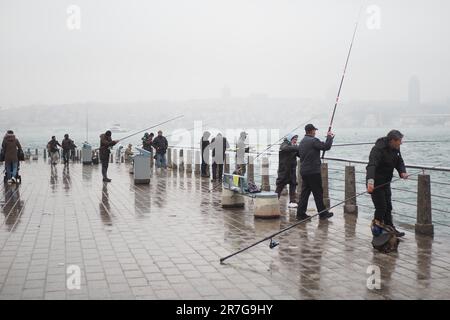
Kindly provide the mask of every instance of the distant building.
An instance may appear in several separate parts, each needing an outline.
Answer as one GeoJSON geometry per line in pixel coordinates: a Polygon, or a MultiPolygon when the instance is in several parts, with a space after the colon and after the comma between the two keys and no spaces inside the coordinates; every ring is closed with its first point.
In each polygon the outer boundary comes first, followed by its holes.
{"type": "Polygon", "coordinates": [[[421,105],[420,104],[420,84],[419,80],[416,76],[412,76],[409,81],[408,94],[408,98],[409,106],[413,106],[413,107],[421,105]]]}

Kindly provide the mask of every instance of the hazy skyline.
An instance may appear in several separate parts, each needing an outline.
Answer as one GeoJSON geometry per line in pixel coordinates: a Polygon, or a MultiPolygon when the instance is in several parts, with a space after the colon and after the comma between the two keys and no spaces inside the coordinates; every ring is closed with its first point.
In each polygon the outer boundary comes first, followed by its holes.
{"type": "MultiPolygon", "coordinates": [[[[176,100],[220,97],[223,86],[229,86],[232,96],[245,96],[261,93],[276,97],[298,97],[318,99],[333,97],[336,93],[361,0],[343,1],[244,0],[138,1],[110,0],[87,1],[73,0],[12,1],[0,0],[0,107],[7,107],[34,104],[64,104],[91,101],[107,102],[142,101],[160,99],[176,100]],[[80,7],[80,29],[71,30],[66,24],[71,15],[67,10],[71,4],[80,7]]],[[[408,82],[415,75],[420,81],[420,96],[422,101],[446,101],[450,96],[450,22],[447,16],[450,11],[450,3],[444,0],[386,1],[365,1],[358,32],[342,94],[342,101],[361,100],[408,100],[408,82]],[[367,7],[376,5],[380,10],[380,28],[368,28],[367,22],[373,23],[374,15],[366,12],[367,7]]]]}

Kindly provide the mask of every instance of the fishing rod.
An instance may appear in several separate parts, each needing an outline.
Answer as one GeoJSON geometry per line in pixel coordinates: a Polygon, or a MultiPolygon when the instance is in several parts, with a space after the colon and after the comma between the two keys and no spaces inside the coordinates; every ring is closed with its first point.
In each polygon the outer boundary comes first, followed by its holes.
{"type": "Polygon", "coordinates": [[[130,135],[124,137],[116,141],[118,142],[129,138],[143,132],[158,126],[162,125],[180,118],[184,117],[184,115],[180,115],[180,116],[175,117],[157,124],[156,124],[144,129],[130,135]]]}
{"type": "MultiPolygon", "coordinates": [[[[269,247],[272,249],[279,245],[279,242],[274,241],[273,238],[278,235],[287,231],[307,221],[308,221],[324,212],[325,212],[338,206],[343,204],[347,201],[354,199],[360,196],[368,193],[367,189],[366,191],[357,194],[344,200],[317,213],[295,223],[256,242],[225,257],[220,259],[221,264],[226,260],[251,248],[267,240],[270,240],[269,247]]],[[[373,188],[375,190],[391,183],[397,182],[397,181],[405,178],[397,178],[389,182],[384,183],[373,188]]],[[[420,170],[416,172],[408,175],[407,178],[417,175],[421,174],[424,170],[420,170]]],[[[431,168],[435,168],[441,165],[441,163],[431,168]]]]}
{"type": "MultiPolygon", "coordinates": [[[[327,132],[331,132],[332,127],[336,111],[339,101],[341,91],[345,76],[346,72],[353,45],[359,22],[362,9],[362,3],[358,14],[358,18],[355,24],[355,26],[352,38],[347,56],[345,64],[340,83],[332,114],[328,130],[327,132]]],[[[324,158],[325,154],[325,149],[322,154],[322,159],[324,158]]]]}
{"type": "MultiPolygon", "coordinates": [[[[401,143],[446,143],[450,142],[450,141],[442,140],[411,140],[409,141],[404,141],[401,143]]],[[[364,145],[374,145],[374,142],[360,142],[358,143],[349,143],[337,144],[333,144],[333,147],[349,146],[364,145]]]]}

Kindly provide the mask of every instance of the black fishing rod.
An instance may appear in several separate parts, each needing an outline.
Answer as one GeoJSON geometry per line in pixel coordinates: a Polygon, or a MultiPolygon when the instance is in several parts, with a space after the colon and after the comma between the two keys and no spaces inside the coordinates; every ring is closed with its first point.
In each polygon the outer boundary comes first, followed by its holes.
{"type": "MultiPolygon", "coordinates": [[[[226,260],[251,248],[267,240],[270,240],[269,247],[272,249],[280,244],[272,239],[274,237],[291,229],[307,221],[308,221],[324,212],[325,212],[338,206],[343,204],[347,201],[354,199],[360,196],[368,193],[367,189],[366,191],[357,194],[344,200],[317,213],[295,223],[256,242],[244,248],[225,257],[220,259],[221,264],[226,260]]],[[[389,182],[377,186],[372,190],[375,190],[389,184],[398,181],[404,178],[397,178],[389,182]]],[[[424,171],[420,170],[412,174],[409,174],[407,178],[418,175],[424,171]]],[[[441,164],[437,165],[431,168],[435,168],[441,165],[441,164]]]]}
{"type": "MultiPolygon", "coordinates": [[[[341,91],[345,76],[346,72],[353,45],[359,22],[362,9],[362,3],[359,12],[357,21],[356,21],[354,30],[352,38],[347,56],[345,64],[340,83],[332,114],[332,115],[329,126],[327,132],[330,132],[332,128],[333,123],[336,111],[339,101],[341,91]]],[[[325,149],[322,154],[322,159],[324,158],[325,154],[325,149]]]]}
{"type": "Polygon", "coordinates": [[[157,124],[153,125],[149,127],[134,133],[130,135],[124,137],[116,141],[118,142],[129,138],[143,132],[158,126],[162,125],[180,118],[184,117],[184,115],[180,115],[180,116],[175,117],[157,124]]]}

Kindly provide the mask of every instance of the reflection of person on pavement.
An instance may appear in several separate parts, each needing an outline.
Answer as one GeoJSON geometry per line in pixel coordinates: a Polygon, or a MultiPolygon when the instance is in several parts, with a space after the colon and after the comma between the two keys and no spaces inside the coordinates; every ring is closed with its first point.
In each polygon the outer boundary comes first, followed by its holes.
{"type": "Polygon", "coordinates": [[[3,214],[5,216],[4,223],[8,230],[9,231],[13,231],[17,225],[20,221],[20,217],[23,207],[24,202],[20,198],[20,188],[12,186],[5,186],[4,191],[4,204],[2,208],[3,214]]]}
{"type": "Polygon", "coordinates": [[[99,204],[100,215],[102,222],[106,225],[112,225],[112,222],[110,214],[109,194],[108,193],[107,183],[103,183],[102,192],[101,202],[99,204]]]}

